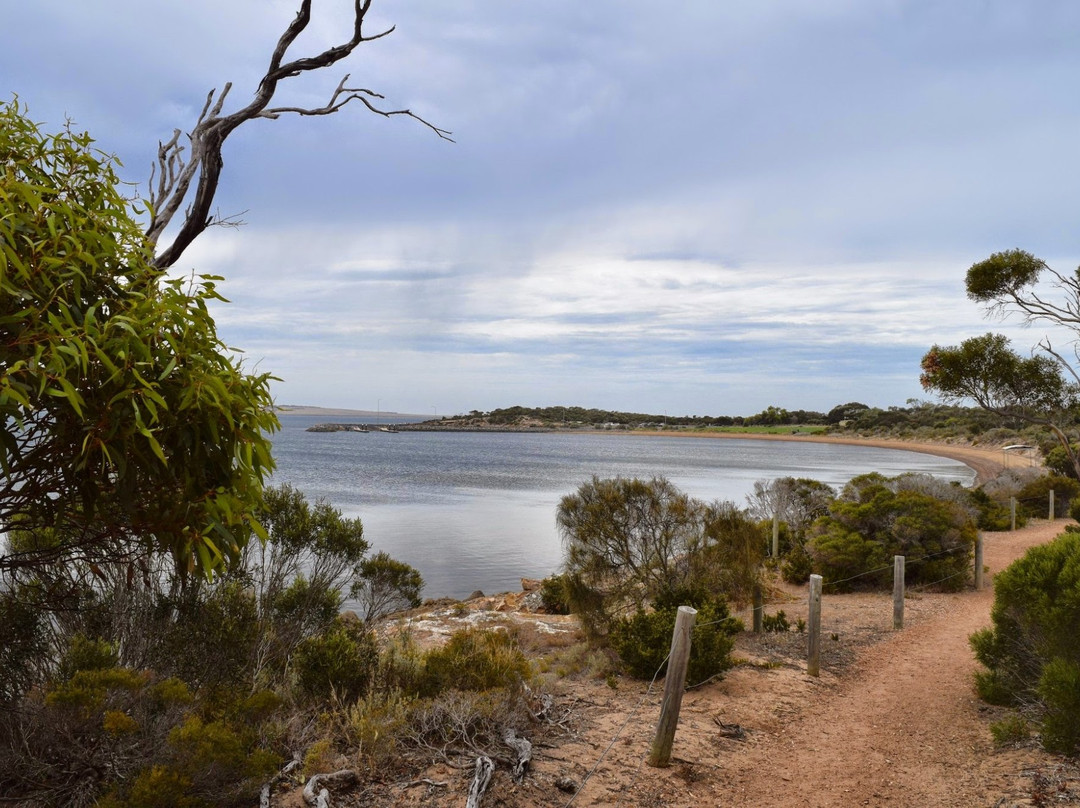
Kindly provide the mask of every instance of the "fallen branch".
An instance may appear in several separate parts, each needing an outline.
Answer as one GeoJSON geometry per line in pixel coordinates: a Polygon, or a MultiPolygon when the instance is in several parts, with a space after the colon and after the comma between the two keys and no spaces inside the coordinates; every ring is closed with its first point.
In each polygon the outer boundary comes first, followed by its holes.
{"type": "Polygon", "coordinates": [[[495,765],[491,759],[485,756],[481,756],[476,759],[474,776],[468,794],[466,808],[480,808],[481,800],[493,776],[495,765]]]}
{"type": "Polygon", "coordinates": [[[357,777],[355,771],[346,769],[327,774],[318,774],[311,777],[305,785],[303,791],[303,797],[306,803],[314,808],[330,808],[330,793],[326,785],[337,786],[355,784],[357,777]]]}
{"type": "Polygon", "coordinates": [[[514,782],[520,782],[523,778],[532,758],[532,745],[530,741],[517,735],[513,728],[505,728],[502,740],[518,754],[511,771],[514,782]]]}
{"type": "Polygon", "coordinates": [[[301,760],[297,752],[292,760],[283,767],[271,780],[264,784],[260,792],[260,808],[270,808],[270,799],[273,788],[301,764],[301,760]]]}

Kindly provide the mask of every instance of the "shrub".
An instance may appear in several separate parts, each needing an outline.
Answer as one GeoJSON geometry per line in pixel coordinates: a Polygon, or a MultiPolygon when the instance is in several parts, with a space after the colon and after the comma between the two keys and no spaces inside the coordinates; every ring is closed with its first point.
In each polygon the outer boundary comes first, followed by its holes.
{"type": "Polygon", "coordinates": [[[1026,719],[1018,715],[1013,715],[991,724],[990,729],[995,746],[1002,747],[1026,741],[1031,736],[1031,728],[1026,719]]]}
{"type": "Polygon", "coordinates": [[[1066,755],[1074,755],[1080,748],[1080,664],[1057,656],[1048,662],[1043,669],[1038,685],[1037,691],[1045,710],[1042,719],[1042,744],[1048,751],[1066,755]]]}
{"type": "Polygon", "coordinates": [[[1003,531],[1011,529],[1011,512],[1008,504],[992,498],[981,488],[974,488],[967,491],[968,501],[976,510],[976,523],[979,530],[994,531],[1003,531]]]}
{"type": "Polygon", "coordinates": [[[351,596],[360,602],[364,620],[367,624],[394,612],[419,606],[424,583],[420,573],[408,564],[394,559],[383,551],[362,562],[359,569],[359,575],[350,592],[351,596]]]}
{"type": "Polygon", "coordinates": [[[346,703],[366,694],[378,665],[378,649],[373,635],[361,625],[339,618],[326,632],[302,641],[297,649],[293,665],[298,691],[311,699],[327,699],[333,694],[346,703]]]}
{"type": "Polygon", "coordinates": [[[813,524],[806,547],[815,571],[840,588],[888,585],[891,581],[891,558],[895,555],[905,555],[908,585],[940,582],[943,588],[957,590],[967,582],[976,531],[973,517],[950,489],[944,489],[947,499],[925,493],[926,485],[916,477],[904,476],[890,480],[877,473],[853,478],[830,507],[830,513],[813,524]]]}
{"type": "Polygon", "coordinates": [[[540,594],[542,605],[546,612],[550,614],[563,615],[571,613],[570,600],[566,584],[566,575],[553,575],[541,580],[540,594]]]}
{"type": "Polygon", "coordinates": [[[790,624],[784,611],[780,610],[774,615],[762,614],[762,629],[766,632],[784,633],[790,631],[790,624]]]}
{"type": "Polygon", "coordinates": [[[484,631],[473,628],[454,632],[443,647],[429,651],[425,658],[419,685],[420,695],[429,697],[450,689],[481,691],[497,688],[518,688],[531,674],[529,662],[510,635],[503,631],[484,631]]]}
{"type": "Polygon", "coordinates": [[[1044,475],[1027,483],[1017,495],[1018,508],[1027,518],[1046,518],[1048,514],[1050,489],[1055,492],[1055,516],[1061,517],[1070,513],[1070,504],[1080,491],[1080,482],[1069,477],[1054,475],[1044,475]]]}
{"type": "Polygon", "coordinates": [[[996,577],[994,606],[991,613],[992,627],[975,633],[970,640],[977,659],[988,670],[977,675],[976,685],[981,697],[995,703],[1036,705],[1043,710],[1043,743],[1054,751],[1075,750],[1080,739],[1080,642],[1075,627],[1080,624],[1080,531],[1074,528],[1065,532],[1050,543],[1033,548],[996,577]]]}
{"type": "Polygon", "coordinates": [[[640,679],[652,679],[666,664],[679,605],[694,605],[698,612],[692,632],[687,678],[690,683],[697,684],[725,671],[732,666],[730,653],[734,645],[734,635],[742,630],[741,623],[729,614],[726,602],[721,598],[708,598],[699,593],[680,596],[675,593],[659,600],[652,612],[640,611],[616,623],[610,635],[611,645],[630,674],[640,679]]]}
{"type": "Polygon", "coordinates": [[[602,480],[595,477],[572,494],[561,498],[556,520],[565,546],[565,590],[573,612],[578,615],[587,634],[592,640],[602,640],[617,620],[630,613],[643,610],[661,594],[684,586],[703,587],[712,595],[723,595],[735,599],[747,597],[757,579],[765,541],[758,525],[730,503],[706,504],[685,495],[663,477],[643,480],[619,478],[602,480]]]}

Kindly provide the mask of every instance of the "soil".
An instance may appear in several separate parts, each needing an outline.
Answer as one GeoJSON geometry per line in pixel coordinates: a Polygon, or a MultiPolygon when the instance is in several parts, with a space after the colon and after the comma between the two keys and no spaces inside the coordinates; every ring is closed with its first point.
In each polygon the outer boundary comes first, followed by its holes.
{"type": "MultiPolygon", "coordinates": [[[[968,646],[968,635],[989,624],[993,590],[989,587],[952,594],[910,592],[905,602],[904,629],[893,631],[891,592],[823,596],[821,676],[806,675],[806,635],[795,630],[782,634],[741,634],[734,654],[740,662],[720,680],[689,689],[684,696],[670,767],[650,768],[645,762],[659,713],[663,682],[649,684],[588,671],[560,679],[548,676],[558,721],[536,724],[533,764],[521,784],[513,783],[505,765],[499,764],[483,806],[673,806],[680,808],[707,806],[941,806],[953,808],[1080,804],[1080,771],[1075,762],[1046,754],[1032,741],[1000,750],[993,745],[989,726],[1009,713],[978,701],[971,680],[977,665],[968,646]]],[[[387,772],[382,781],[334,798],[333,805],[461,806],[465,801],[472,770],[437,764],[399,779],[387,772]]],[[[1014,532],[984,534],[984,561],[993,576],[1032,546],[1056,537],[1065,523],[1041,521],[1014,532]]],[[[483,619],[461,609],[452,619],[530,621],[535,635],[567,636],[575,630],[571,621],[503,611],[487,602],[483,619]]],[[[777,583],[765,608],[769,615],[782,608],[793,625],[807,614],[805,590],[777,583]]]]}

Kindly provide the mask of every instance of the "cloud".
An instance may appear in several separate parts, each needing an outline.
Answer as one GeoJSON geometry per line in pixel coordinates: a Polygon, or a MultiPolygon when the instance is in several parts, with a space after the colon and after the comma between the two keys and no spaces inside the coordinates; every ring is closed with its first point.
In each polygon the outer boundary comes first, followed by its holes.
{"type": "MultiPolygon", "coordinates": [[[[772,404],[823,409],[853,398],[887,406],[918,394],[918,358],[934,342],[949,344],[994,327],[963,294],[963,269],[994,251],[1020,245],[1064,268],[1077,261],[1074,213],[1080,206],[1080,162],[1072,145],[1080,122],[1075,96],[1080,6],[1059,0],[1030,5],[996,0],[858,2],[854,0],[764,0],[754,3],[690,3],[662,8],[636,0],[562,0],[541,4],[376,0],[370,31],[398,27],[333,70],[282,86],[288,102],[320,105],[343,74],[456,133],[451,145],[409,119],[382,119],[356,107],[325,118],[254,121],[230,138],[217,206],[226,214],[247,210],[242,231],[210,231],[186,254],[179,269],[218,273],[233,304],[214,309],[227,341],[282,378],[278,397],[347,406],[383,392],[403,409],[469,410],[510,404],[578,403],[622,409],[748,413],[772,404]]],[[[209,90],[232,80],[232,105],[249,99],[275,40],[296,11],[293,2],[163,0],[152,7],[116,0],[86,6],[43,0],[8,10],[7,23],[20,33],[0,53],[0,72],[37,118],[57,125],[68,113],[125,161],[125,177],[143,182],[159,139],[193,123],[209,90]]],[[[342,40],[351,3],[321,0],[297,53],[342,40]]],[[[1022,347],[1039,337],[1004,325],[1022,347]]]]}

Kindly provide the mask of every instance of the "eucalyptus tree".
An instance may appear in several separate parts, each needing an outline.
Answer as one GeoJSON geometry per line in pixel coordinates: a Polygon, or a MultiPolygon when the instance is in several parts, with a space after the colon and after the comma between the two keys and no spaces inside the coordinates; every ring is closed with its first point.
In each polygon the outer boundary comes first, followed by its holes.
{"type": "MultiPolygon", "coordinates": [[[[1080,477],[1080,460],[1074,445],[1077,438],[1069,436],[1080,400],[1080,354],[1074,339],[1066,350],[1054,345],[1048,336],[1040,340],[1029,357],[1013,351],[1004,335],[990,333],[963,341],[959,346],[933,346],[922,358],[921,384],[949,401],[971,400],[988,411],[1046,427],[1053,433],[1080,477]]],[[[970,267],[965,278],[968,297],[985,305],[988,315],[1017,316],[1026,324],[1043,323],[1067,329],[1080,337],[1080,272],[1063,274],[1028,252],[1016,249],[994,254],[970,267]]]]}

